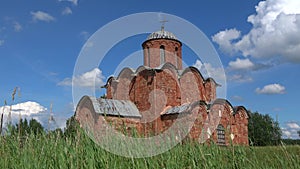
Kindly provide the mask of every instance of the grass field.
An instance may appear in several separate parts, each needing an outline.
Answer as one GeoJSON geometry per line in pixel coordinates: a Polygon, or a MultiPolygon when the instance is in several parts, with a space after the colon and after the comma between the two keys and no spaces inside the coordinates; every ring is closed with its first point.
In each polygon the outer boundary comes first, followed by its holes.
{"type": "Polygon", "coordinates": [[[12,136],[4,136],[0,137],[0,168],[4,169],[9,168],[69,168],[140,168],[144,169],[151,168],[176,168],[180,169],[185,168],[254,168],[284,168],[293,169],[300,168],[300,146],[255,147],[241,147],[235,146],[221,147],[213,145],[209,146],[201,145],[193,143],[178,145],[169,151],[153,157],[147,158],[128,158],[112,154],[104,150],[95,144],[84,134],[80,133],[77,137],[59,137],[52,135],[43,134],[38,136],[32,135],[26,137],[20,138],[12,136]]]}

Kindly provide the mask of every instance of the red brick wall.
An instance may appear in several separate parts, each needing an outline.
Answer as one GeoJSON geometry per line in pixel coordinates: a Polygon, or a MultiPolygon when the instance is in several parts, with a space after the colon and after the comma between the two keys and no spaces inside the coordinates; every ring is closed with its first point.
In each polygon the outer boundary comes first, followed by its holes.
{"type": "Polygon", "coordinates": [[[225,102],[223,103],[217,103],[212,105],[210,109],[209,116],[209,126],[211,130],[212,134],[211,138],[216,144],[217,140],[217,128],[220,123],[224,128],[225,130],[225,144],[227,145],[231,144],[231,140],[230,136],[231,132],[231,122],[232,110],[231,106],[225,102]]]}
{"type": "MultiPolygon", "coordinates": [[[[150,103],[150,99],[153,100],[157,100],[163,96],[157,95],[153,95],[151,96],[155,98],[149,98],[149,96],[152,92],[157,91],[161,91],[162,95],[166,98],[166,102],[164,106],[176,106],[181,104],[180,99],[181,98],[178,79],[177,80],[176,74],[168,69],[165,69],[157,71],[151,70],[144,70],[138,73],[136,77],[132,82],[130,86],[130,100],[135,103],[138,109],[142,112],[150,109],[151,104],[150,103]]],[[[157,104],[161,104],[164,102],[159,102],[161,103],[157,103],[157,104]]]]}
{"type": "Polygon", "coordinates": [[[206,92],[205,93],[206,100],[208,103],[214,101],[216,98],[216,83],[212,80],[209,79],[205,81],[204,86],[206,92]]]}
{"type": "Polygon", "coordinates": [[[154,90],[154,85],[155,71],[145,69],[145,70],[142,71],[138,73],[138,74],[132,82],[131,81],[130,88],[130,94],[129,92],[130,99],[137,107],[140,112],[142,112],[150,109],[150,107],[149,96],[150,92],[154,90]]]}
{"type": "Polygon", "coordinates": [[[176,106],[181,105],[181,96],[180,85],[178,80],[177,73],[172,70],[173,69],[168,69],[166,68],[161,71],[157,71],[155,77],[155,89],[163,91],[163,92],[167,99],[166,106],[176,106]]]}
{"type": "Polygon", "coordinates": [[[207,109],[206,105],[198,105],[192,112],[194,117],[196,117],[189,134],[190,139],[194,141],[201,142],[202,142],[201,134],[204,127],[204,122],[206,121],[207,117],[207,109]]]}
{"type": "Polygon", "coordinates": [[[190,103],[201,100],[206,101],[205,93],[206,91],[204,90],[203,81],[202,77],[194,70],[193,69],[189,69],[181,76],[180,80],[181,94],[181,102],[184,103],[190,103]]]}
{"type": "Polygon", "coordinates": [[[234,135],[233,143],[235,144],[248,145],[249,145],[248,136],[248,116],[246,110],[242,108],[238,108],[236,113],[232,118],[232,132],[234,135]]]}
{"type": "Polygon", "coordinates": [[[144,65],[149,67],[154,68],[159,66],[163,63],[160,63],[160,47],[162,44],[165,48],[165,63],[169,62],[179,69],[182,69],[182,53],[181,44],[179,41],[166,39],[153,39],[151,40],[145,41],[142,45],[144,52],[144,65]],[[150,50],[150,57],[148,56],[149,52],[148,51],[148,47],[150,50]],[[149,57],[150,59],[150,65],[149,62],[149,57]],[[177,47],[177,51],[175,50],[177,47]]]}
{"type": "Polygon", "coordinates": [[[124,68],[120,73],[117,80],[118,80],[118,82],[115,89],[114,90],[113,97],[111,98],[118,100],[130,100],[129,95],[130,85],[134,77],[131,75],[134,73],[131,69],[127,68],[124,68]]]}
{"type": "Polygon", "coordinates": [[[112,99],[113,97],[114,89],[116,88],[117,84],[114,79],[114,77],[110,77],[107,81],[106,88],[106,96],[108,99],[112,99]]]}

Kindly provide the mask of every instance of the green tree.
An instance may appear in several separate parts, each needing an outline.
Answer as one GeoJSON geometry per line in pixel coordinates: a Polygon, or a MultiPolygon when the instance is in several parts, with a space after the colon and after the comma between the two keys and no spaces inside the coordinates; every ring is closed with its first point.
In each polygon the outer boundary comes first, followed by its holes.
{"type": "Polygon", "coordinates": [[[14,135],[24,136],[28,134],[35,134],[33,135],[42,134],[44,132],[44,128],[43,127],[37,120],[33,119],[30,120],[28,124],[28,122],[27,119],[20,119],[19,123],[13,126],[12,126],[11,130],[11,134],[14,135]]]}
{"type": "Polygon", "coordinates": [[[44,132],[44,128],[43,127],[37,120],[33,119],[31,119],[29,123],[29,128],[28,132],[31,133],[36,134],[34,135],[41,134],[44,132]]]}
{"type": "Polygon", "coordinates": [[[300,130],[298,131],[297,132],[300,138],[300,130]]]}
{"type": "Polygon", "coordinates": [[[75,118],[75,116],[73,116],[69,118],[66,122],[66,127],[64,133],[65,136],[75,138],[77,134],[77,132],[79,128],[79,124],[75,118]]]}
{"type": "Polygon", "coordinates": [[[56,128],[56,129],[52,131],[48,131],[47,135],[48,133],[48,136],[54,136],[56,138],[62,138],[64,136],[63,131],[61,128],[56,128]]]}
{"type": "Polygon", "coordinates": [[[27,133],[28,129],[29,128],[27,119],[26,118],[23,122],[23,119],[20,119],[19,123],[15,125],[12,125],[11,129],[11,133],[12,135],[16,135],[23,136],[27,133]]]}
{"type": "Polygon", "coordinates": [[[248,126],[249,142],[255,146],[257,146],[278,145],[280,142],[282,133],[278,122],[273,120],[268,114],[264,115],[260,114],[257,112],[253,113],[249,111],[250,117],[248,126]]]}

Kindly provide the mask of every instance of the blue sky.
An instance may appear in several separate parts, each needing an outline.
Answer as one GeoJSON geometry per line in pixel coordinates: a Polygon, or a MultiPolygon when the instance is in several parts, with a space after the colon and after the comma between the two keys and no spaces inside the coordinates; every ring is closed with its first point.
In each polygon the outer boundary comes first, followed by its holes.
{"type": "MultiPolygon", "coordinates": [[[[233,105],[243,105],[247,108],[264,114],[269,113],[275,120],[277,116],[286,137],[298,138],[295,131],[300,130],[300,119],[297,105],[300,92],[299,88],[300,56],[300,4],[295,0],[279,0],[271,1],[249,0],[245,1],[235,0],[221,1],[217,0],[195,1],[140,1],[136,0],[122,1],[72,0],[48,0],[44,1],[32,0],[23,1],[17,0],[1,1],[0,12],[0,56],[1,60],[0,101],[7,100],[8,104],[25,103],[29,101],[35,102],[40,105],[30,104],[36,108],[30,116],[38,116],[42,122],[47,116],[36,115],[41,111],[49,110],[52,102],[54,115],[61,124],[73,114],[72,95],[72,89],[69,83],[72,76],[77,57],[88,38],[101,27],[114,20],[127,15],[142,12],[162,12],[178,16],[194,24],[211,40],[219,55],[226,73],[227,85],[227,99],[231,101],[233,105]],[[11,93],[17,85],[21,90],[21,97],[16,98],[15,102],[11,103],[11,93]]],[[[97,75],[99,83],[103,83],[115,70],[115,62],[132,53],[141,49],[141,44],[148,35],[144,34],[126,39],[113,48],[97,69],[91,70],[91,74],[97,75]]],[[[190,65],[199,66],[196,59],[187,55],[193,54],[188,48],[184,48],[185,61],[190,65]]],[[[217,74],[218,70],[212,67],[211,71],[217,74]]],[[[100,96],[104,91],[97,91],[100,96]]],[[[168,22],[165,29],[168,30],[168,22]]],[[[155,22],[159,22],[159,17],[155,22]]]]}

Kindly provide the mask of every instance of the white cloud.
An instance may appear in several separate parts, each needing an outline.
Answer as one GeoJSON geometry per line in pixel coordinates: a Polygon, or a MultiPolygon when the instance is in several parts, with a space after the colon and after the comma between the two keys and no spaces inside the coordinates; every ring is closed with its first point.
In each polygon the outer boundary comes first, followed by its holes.
{"type": "Polygon", "coordinates": [[[5,41],[0,39],[0,46],[2,46],[3,45],[5,41]]]}
{"type": "Polygon", "coordinates": [[[67,7],[63,9],[62,14],[63,15],[68,15],[72,14],[72,12],[71,8],[67,7]]]}
{"type": "Polygon", "coordinates": [[[285,87],[279,84],[271,84],[264,86],[262,89],[258,88],[254,91],[256,91],[256,93],[261,94],[284,94],[285,92],[285,87]]]}
{"type": "Polygon", "coordinates": [[[22,25],[20,23],[16,22],[13,23],[14,31],[16,32],[20,32],[22,29],[22,25]]]}
{"type": "Polygon", "coordinates": [[[274,113],[275,112],[279,112],[282,111],[282,108],[277,107],[273,108],[274,113]]]}
{"type": "Polygon", "coordinates": [[[243,101],[245,99],[243,97],[236,95],[235,95],[231,97],[233,99],[231,100],[238,101],[243,101]]]}
{"type": "MultiPolygon", "coordinates": [[[[42,124],[42,122],[40,119],[41,116],[47,115],[46,111],[48,109],[36,102],[28,101],[27,101],[28,102],[19,103],[11,106],[11,123],[14,124],[18,123],[20,117],[23,119],[27,118],[25,119],[29,120],[33,118],[34,119],[35,119],[42,124]]],[[[0,109],[1,114],[4,113],[4,122],[3,120],[4,128],[5,128],[9,118],[8,117],[10,110],[10,106],[2,106],[0,109]]],[[[44,118],[47,119],[47,116],[44,118]]]]}
{"type": "MultiPolygon", "coordinates": [[[[16,105],[12,105],[11,113],[13,114],[17,114],[21,113],[22,115],[26,115],[28,116],[34,114],[42,113],[46,111],[48,109],[36,102],[28,101],[27,102],[15,104],[16,105]]],[[[1,108],[0,106],[0,111],[6,113],[8,113],[10,109],[10,106],[2,106],[1,108]]]]}
{"type": "MultiPolygon", "coordinates": [[[[200,60],[196,60],[196,62],[192,65],[195,67],[200,71],[202,70],[204,65],[202,63],[200,60]]],[[[201,71],[201,73],[202,73],[202,72],[201,71]]]]}
{"type": "Polygon", "coordinates": [[[77,111],[76,110],[76,104],[75,106],[73,102],[70,102],[68,106],[69,109],[73,112],[77,111]]]}
{"type": "Polygon", "coordinates": [[[84,41],[88,40],[89,36],[90,38],[90,33],[86,31],[82,31],[81,33],[80,31],[80,35],[84,40],[84,41]]]}
{"type": "Polygon", "coordinates": [[[235,29],[228,29],[230,30],[221,31],[212,37],[212,40],[217,43],[218,43],[221,50],[226,53],[231,54],[235,53],[236,52],[232,45],[232,41],[236,39],[240,38],[241,34],[241,32],[235,29]]]}
{"type": "Polygon", "coordinates": [[[290,138],[291,138],[292,134],[289,130],[282,128],[281,131],[282,129],[282,133],[283,137],[290,138]]]}
{"type": "Polygon", "coordinates": [[[270,62],[261,63],[257,62],[253,62],[248,58],[242,59],[238,58],[234,61],[230,61],[227,68],[226,67],[227,79],[230,81],[238,82],[240,83],[251,82],[253,81],[252,74],[251,76],[252,71],[258,71],[268,69],[274,67],[276,64],[269,61],[270,62]]]}
{"type": "Polygon", "coordinates": [[[212,78],[217,82],[222,82],[226,79],[225,70],[223,68],[219,67],[214,67],[209,63],[205,63],[201,64],[203,63],[199,60],[195,60],[197,61],[192,65],[197,68],[205,78],[211,77],[212,78]]]}
{"type": "Polygon", "coordinates": [[[86,88],[95,87],[99,87],[103,85],[105,77],[102,75],[102,71],[100,69],[96,68],[88,72],[86,72],[80,75],[73,77],[73,79],[71,78],[66,78],[62,81],[58,83],[58,85],[63,86],[73,86],[71,85],[82,87],[88,87],[86,88]]]}
{"type": "Polygon", "coordinates": [[[256,13],[248,17],[248,22],[252,24],[252,29],[246,34],[242,36],[238,36],[240,31],[232,29],[221,31],[212,37],[213,41],[219,44],[222,51],[229,53],[234,53],[241,52],[245,56],[252,56],[258,58],[279,57],[282,59],[292,62],[296,62],[300,63],[300,0],[268,0],[262,1],[256,6],[256,13]]]}
{"type": "Polygon", "coordinates": [[[65,1],[70,2],[77,6],[78,4],[78,0],[59,0],[60,2],[65,1]]]}
{"type": "Polygon", "coordinates": [[[240,59],[238,57],[236,61],[233,61],[229,62],[229,68],[232,69],[237,70],[250,69],[254,68],[254,64],[247,58],[248,59],[240,59]]]}
{"type": "Polygon", "coordinates": [[[35,11],[37,12],[32,12],[30,13],[32,16],[33,21],[39,21],[50,22],[55,20],[55,18],[49,14],[45,12],[41,11],[35,11]]]}
{"type": "Polygon", "coordinates": [[[292,129],[300,129],[300,125],[295,122],[289,122],[285,124],[287,125],[287,126],[292,129]]]}
{"type": "Polygon", "coordinates": [[[298,135],[297,131],[299,131],[300,127],[299,122],[289,121],[291,122],[285,122],[284,126],[285,127],[280,130],[282,130],[283,138],[299,139],[299,135],[298,135]]]}
{"type": "Polygon", "coordinates": [[[231,81],[242,83],[251,82],[253,82],[253,78],[243,73],[241,74],[235,74],[228,76],[228,80],[231,81]]]}
{"type": "Polygon", "coordinates": [[[56,72],[49,72],[48,75],[51,76],[55,76],[60,75],[56,72]]]}

